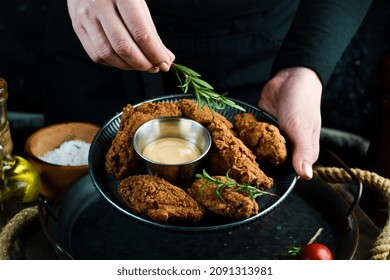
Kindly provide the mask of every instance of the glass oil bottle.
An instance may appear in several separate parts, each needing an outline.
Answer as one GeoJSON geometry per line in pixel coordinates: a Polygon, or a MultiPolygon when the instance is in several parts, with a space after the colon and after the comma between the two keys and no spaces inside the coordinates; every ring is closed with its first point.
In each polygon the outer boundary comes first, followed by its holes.
{"type": "Polygon", "coordinates": [[[40,192],[41,181],[39,175],[35,169],[24,157],[12,154],[13,146],[7,112],[8,89],[6,80],[0,77],[0,220],[0,228],[5,225],[9,218],[10,218],[25,206],[36,201],[40,192]]]}

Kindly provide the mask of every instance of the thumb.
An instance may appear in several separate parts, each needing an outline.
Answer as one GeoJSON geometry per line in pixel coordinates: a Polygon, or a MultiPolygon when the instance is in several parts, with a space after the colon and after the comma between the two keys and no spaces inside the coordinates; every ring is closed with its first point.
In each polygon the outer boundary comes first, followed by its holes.
{"type": "Polygon", "coordinates": [[[289,136],[293,146],[293,151],[292,160],[293,166],[296,172],[299,177],[305,180],[310,180],[313,176],[313,165],[318,158],[319,150],[319,132],[313,132],[312,137],[300,137],[308,134],[303,134],[297,133],[289,136]]]}

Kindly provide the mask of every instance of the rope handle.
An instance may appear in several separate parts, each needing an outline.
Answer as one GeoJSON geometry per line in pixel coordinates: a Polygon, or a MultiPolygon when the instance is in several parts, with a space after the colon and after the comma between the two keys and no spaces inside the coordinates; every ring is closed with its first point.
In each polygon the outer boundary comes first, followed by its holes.
{"type": "MultiPolygon", "coordinates": [[[[370,259],[375,260],[386,260],[390,253],[390,180],[383,177],[373,172],[368,171],[355,168],[349,168],[362,182],[364,187],[376,192],[384,198],[387,204],[388,212],[388,216],[385,225],[376,240],[373,247],[370,252],[370,259]]],[[[316,167],[314,170],[314,175],[326,182],[331,183],[353,183],[353,179],[343,168],[331,167],[316,167]]]]}
{"type": "Polygon", "coordinates": [[[34,206],[23,209],[12,217],[0,232],[0,260],[8,260],[12,258],[10,253],[15,241],[17,238],[18,234],[23,228],[26,225],[38,218],[38,210],[37,206],[34,206]]]}

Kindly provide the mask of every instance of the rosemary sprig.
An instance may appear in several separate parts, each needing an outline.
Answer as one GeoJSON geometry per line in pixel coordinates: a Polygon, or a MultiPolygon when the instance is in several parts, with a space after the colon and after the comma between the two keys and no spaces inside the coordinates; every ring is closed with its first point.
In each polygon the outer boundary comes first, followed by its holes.
{"type": "Polygon", "coordinates": [[[200,78],[201,75],[193,70],[185,66],[175,63],[174,62],[171,66],[174,70],[180,84],[179,86],[183,91],[185,93],[192,93],[197,100],[199,109],[200,110],[203,104],[207,105],[211,109],[213,108],[221,110],[226,108],[226,106],[232,107],[245,112],[245,109],[226,97],[227,93],[221,94],[215,92],[213,87],[208,83],[200,78]]]}
{"type": "Polygon", "coordinates": [[[291,259],[291,260],[296,258],[299,253],[301,247],[295,246],[292,246],[288,247],[286,252],[282,253],[281,256],[284,259],[291,259]]]}
{"type": "Polygon", "coordinates": [[[211,184],[215,184],[217,186],[215,191],[219,199],[224,200],[221,193],[224,189],[229,188],[233,191],[248,193],[252,200],[265,194],[277,196],[277,195],[272,193],[263,191],[246,183],[239,183],[233,179],[229,175],[229,170],[226,174],[226,181],[222,181],[213,177],[207,173],[207,172],[204,168],[202,174],[196,174],[195,177],[201,179],[205,179],[209,182],[207,182],[201,186],[200,191],[201,195],[202,195],[204,187],[211,184]]]}

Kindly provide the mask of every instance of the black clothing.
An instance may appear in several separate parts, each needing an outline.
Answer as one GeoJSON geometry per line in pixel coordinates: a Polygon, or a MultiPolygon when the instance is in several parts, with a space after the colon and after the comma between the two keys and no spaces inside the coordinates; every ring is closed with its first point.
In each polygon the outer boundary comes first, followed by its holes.
{"type": "MultiPolygon", "coordinates": [[[[263,85],[275,72],[285,67],[296,66],[304,66],[314,69],[325,85],[340,56],[364,17],[371,1],[356,0],[319,0],[313,1],[281,0],[146,0],[160,36],[165,44],[176,56],[176,62],[187,66],[202,74],[202,78],[214,86],[218,93],[228,92],[230,97],[237,98],[256,106],[263,85]],[[283,42],[299,6],[292,28],[283,42]]],[[[95,64],[89,59],[73,31],[64,0],[50,0],[47,36],[47,87],[45,91],[46,123],[75,120],[89,121],[101,124],[123,108],[126,103],[135,103],[152,97],[178,92],[178,82],[172,71],[168,73],[150,74],[133,71],[123,71],[95,64]]]]}
{"type": "Polygon", "coordinates": [[[304,66],[312,69],[316,72],[325,86],[333,71],[336,64],[355,33],[367,12],[372,1],[370,0],[344,0],[340,1],[316,0],[302,0],[299,7],[292,25],[285,39],[279,54],[276,58],[272,70],[272,75],[281,69],[293,66],[304,66]]]}

